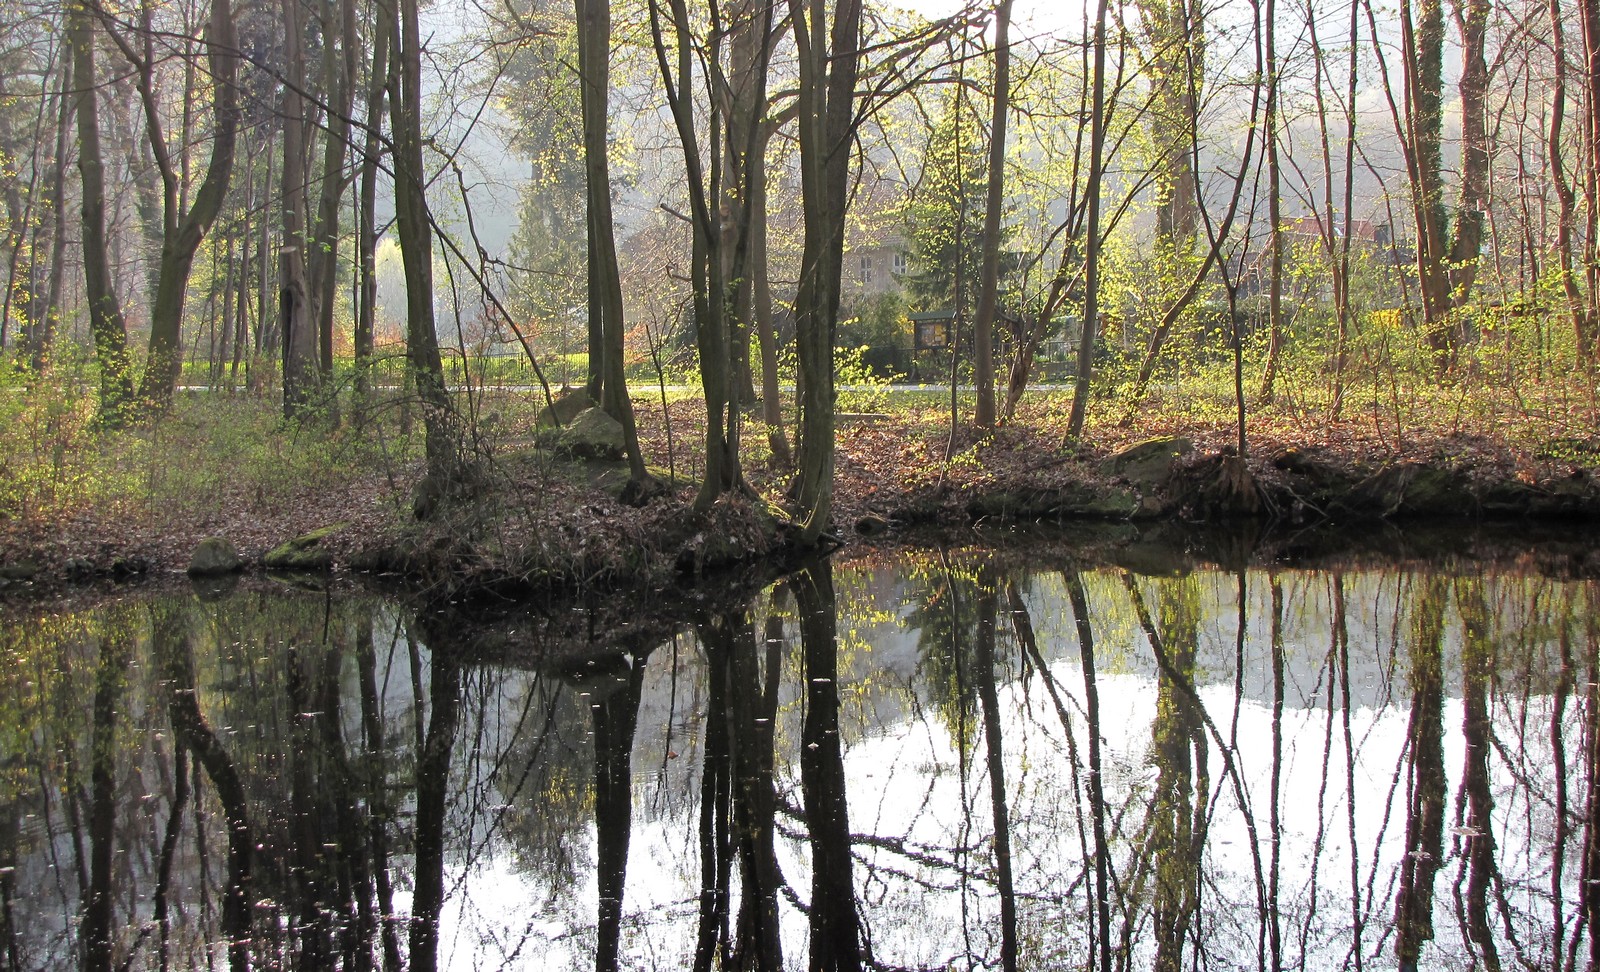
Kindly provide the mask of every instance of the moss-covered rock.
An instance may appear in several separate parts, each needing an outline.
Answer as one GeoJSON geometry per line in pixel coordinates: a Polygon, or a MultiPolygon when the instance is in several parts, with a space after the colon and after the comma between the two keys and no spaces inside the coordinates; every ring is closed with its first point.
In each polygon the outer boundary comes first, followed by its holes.
{"type": "Polygon", "coordinates": [[[554,447],[558,453],[575,458],[612,460],[623,459],[625,447],[624,432],[621,423],[599,408],[588,408],[575,416],[556,438],[554,447]]]}
{"type": "Polygon", "coordinates": [[[597,403],[582,388],[562,390],[553,400],[553,408],[548,405],[539,411],[536,420],[536,426],[550,428],[567,426],[583,411],[596,407],[597,403]]]}
{"type": "Polygon", "coordinates": [[[1143,508],[1142,498],[1135,492],[1121,487],[1086,483],[1070,483],[1056,488],[1000,491],[981,494],[967,503],[967,513],[974,519],[992,518],[1026,520],[1034,520],[1051,518],[1126,519],[1140,515],[1143,508]]]}
{"type": "Polygon", "coordinates": [[[1102,461],[1099,468],[1103,475],[1126,482],[1143,492],[1150,492],[1163,487],[1171,477],[1175,463],[1194,452],[1193,442],[1185,437],[1168,437],[1148,440],[1125,449],[1102,461]]]}
{"type": "Polygon", "coordinates": [[[1361,483],[1352,491],[1347,505],[1382,516],[1399,514],[1418,515],[1468,515],[1477,511],[1477,501],[1466,478],[1457,472],[1422,462],[1401,462],[1384,468],[1361,483]]]}
{"type": "Polygon", "coordinates": [[[263,566],[273,570],[300,571],[322,571],[331,568],[334,558],[333,553],[323,542],[345,528],[349,524],[341,522],[311,531],[288,541],[265,554],[262,559],[263,566]]]}
{"type": "Polygon", "coordinates": [[[193,551],[187,573],[191,576],[215,576],[236,573],[242,569],[243,561],[230,541],[222,537],[209,537],[201,542],[193,551]]]}
{"type": "Polygon", "coordinates": [[[0,565],[0,581],[15,582],[23,582],[31,580],[40,572],[39,566],[31,560],[22,559],[0,565]]]}

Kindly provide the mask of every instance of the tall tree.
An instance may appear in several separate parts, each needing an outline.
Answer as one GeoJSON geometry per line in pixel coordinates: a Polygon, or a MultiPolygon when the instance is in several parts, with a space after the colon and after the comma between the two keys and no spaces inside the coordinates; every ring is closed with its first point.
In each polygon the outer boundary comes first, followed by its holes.
{"type": "Polygon", "coordinates": [[[1090,133],[1086,198],[1084,280],[1084,309],[1077,355],[1074,393],[1069,418],[1068,439],[1080,437],[1084,427],[1093,369],[1092,360],[1096,346],[1100,312],[1101,260],[1103,241],[1101,234],[1101,188],[1105,166],[1106,114],[1106,35],[1108,0],[1096,0],[1096,11],[1092,38],[1089,46],[1092,51],[1090,133]]]}
{"type": "MultiPolygon", "coordinates": [[[[281,105],[283,159],[280,178],[282,233],[279,250],[278,319],[282,342],[283,405],[286,418],[304,415],[311,406],[319,380],[318,353],[307,276],[307,153],[309,100],[306,95],[305,21],[301,0],[282,0],[281,7],[285,40],[285,76],[281,105]]],[[[427,311],[431,315],[431,277],[427,311]]],[[[397,211],[401,191],[397,185],[397,211]]]]}
{"type": "Polygon", "coordinates": [[[626,382],[624,355],[625,337],[624,305],[616,251],[608,157],[611,20],[610,0],[575,0],[582,106],[588,247],[589,355],[589,393],[609,415],[622,425],[630,475],[624,498],[641,498],[652,491],[652,480],[645,468],[626,382]]]}
{"type": "Polygon", "coordinates": [[[802,545],[817,545],[830,523],[833,491],[835,381],[833,356],[840,295],[845,212],[849,191],[853,136],[856,126],[856,84],[860,72],[862,7],[860,0],[835,0],[830,24],[825,0],[788,0],[799,68],[797,129],[800,146],[804,241],[799,283],[795,301],[800,416],[797,496],[802,545]]]}
{"type": "Polygon", "coordinates": [[[977,387],[976,424],[979,428],[991,428],[996,424],[995,375],[993,336],[996,313],[1000,255],[1000,223],[1004,200],[1004,174],[1007,122],[1010,105],[1010,55],[1009,34],[1012,0],[1000,0],[996,7],[993,101],[987,176],[988,182],[982,244],[982,263],[979,286],[979,300],[974,325],[974,379],[977,387]]]}
{"type": "Polygon", "coordinates": [[[771,4],[762,0],[736,0],[727,7],[725,26],[714,9],[708,38],[697,44],[685,0],[669,0],[674,66],[663,26],[661,2],[652,0],[650,11],[655,51],[684,156],[693,231],[692,283],[696,330],[706,408],[706,473],[695,505],[704,510],[720,494],[743,486],[739,455],[740,398],[736,362],[748,358],[748,325],[754,290],[747,278],[757,181],[764,171],[757,154],[765,142],[761,132],[773,33],[771,4]],[[707,144],[702,148],[693,102],[695,48],[704,50],[702,69],[707,74],[712,96],[707,107],[707,144]]]}
{"type": "Polygon", "coordinates": [[[349,144],[360,48],[357,32],[355,0],[323,0],[319,8],[322,40],[322,90],[327,101],[317,209],[309,242],[308,267],[309,303],[314,315],[318,338],[318,364],[323,380],[331,379],[333,370],[334,312],[342,204],[349,180],[345,173],[345,159],[349,144]]]}
{"type": "Polygon", "coordinates": [[[368,391],[369,374],[374,353],[377,293],[376,255],[378,238],[376,221],[378,169],[384,150],[380,137],[385,113],[385,97],[392,78],[390,47],[395,33],[391,6],[378,2],[374,7],[373,41],[371,48],[365,97],[365,114],[358,194],[357,256],[359,267],[359,286],[353,341],[358,395],[368,391]]]}
{"type": "Polygon", "coordinates": [[[389,97],[394,150],[396,223],[407,290],[407,370],[423,407],[426,457],[430,477],[448,484],[460,471],[457,452],[456,424],[442,366],[433,305],[433,253],[431,216],[426,195],[427,180],[423,159],[421,54],[422,47],[417,0],[399,0],[397,17],[391,24],[391,89],[389,97]]]}
{"type": "Polygon", "coordinates": [[[106,217],[105,166],[101,142],[97,98],[99,84],[96,69],[94,15],[88,4],[73,4],[68,13],[68,42],[72,48],[78,137],[78,164],[81,182],[82,234],[85,292],[100,378],[99,420],[106,425],[120,424],[133,398],[134,390],[127,349],[127,330],[121,305],[114,285],[106,217]]]}
{"type": "MultiPolygon", "coordinates": [[[[107,32],[133,68],[133,78],[144,114],[145,133],[161,184],[160,248],[150,313],[150,342],[139,394],[147,402],[159,405],[169,402],[180,375],[182,363],[182,324],[190,277],[198,249],[223,206],[231,179],[240,117],[237,90],[238,46],[230,0],[212,0],[209,23],[202,38],[206,48],[212,108],[211,154],[202,183],[189,199],[187,145],[178,146],[180,157],[175,159],[166,129],[156,75],[155,27],[151,3],[141,4],[137,46],[102,13],[107,32]]],[[[194,92],[184,91],[185,105],[194,92]]]]}

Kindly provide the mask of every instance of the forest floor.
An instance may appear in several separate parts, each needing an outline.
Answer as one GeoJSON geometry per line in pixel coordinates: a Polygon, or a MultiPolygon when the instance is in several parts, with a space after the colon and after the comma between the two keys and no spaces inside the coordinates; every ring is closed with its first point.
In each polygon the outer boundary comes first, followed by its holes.
{"type": "MultiPolygon", "coordinates": [[[[15,444],[0,469],[29,487],[0,510],[0,591],[11,597],[39,596],[68,586],[184,572],[196,545],[207,536],[226,537],[253,568],[268,549],[314,529],[337,526],[319,546],[333,569],[405,573],[435,585],[511,582],[529,586],[652,586],[725,563],[767,557],[785,543],[779,508],[790,475],[767,461],[766,428],[752,417],[745,427],[747,498],[721,501],[706,515],[690,512],[702,458],[703,405],[697,400],[637,401],[641,443],[653,467],[675,473],[664,494],[637,508],[616,500],[617,477],[530,448],[532,403],[505,401],[480,411],[473,488],[423,524],[412,515],[420,466],[411,447],[380,428],[288,429],[260,403],[186,405],[143,431],[82,434],[82,439],[34,449],[35,469],[15,444]]],[[[1076,444],[1065,440],[1065,399],[1025,403],[1014,420],[988,435],[950,427],[948,404],[845,413],[838,428],[833,536],[842,545],[896,544],[918,526],[965,528],[979,522],[1065,518],[1216,520],[1242,516],[1300,526],[1352,518],[1426,516],[1600,520],[1600,442],[1592,404],[1553,394],[1492,410],[1464,394],[1392,406],[1377,401],[1344,409],[1340,417],[1281,405],[1249,419],[1246,459],[1237,456],[1237,431],[1225,406],[1201,410],[1152,400],[1130,418],[1095,421],[1076,444]],[[1128,466],[1108,460],[1152,439],[1168,443],[1154,460],[1128,466]]]]}

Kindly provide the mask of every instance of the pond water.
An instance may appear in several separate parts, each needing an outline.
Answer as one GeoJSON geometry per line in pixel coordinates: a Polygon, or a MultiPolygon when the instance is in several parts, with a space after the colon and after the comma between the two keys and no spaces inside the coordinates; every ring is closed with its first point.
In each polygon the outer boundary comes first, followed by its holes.
{"type": "Polygon", "coordinates": [[[3,968],[532,969],[1181,969],[1567,968],[1592,962],[1600,913],[1599,587],[1581,575],[1518,562],[1343,561],[1224,569],[1195,558],[1133,565],[936,549],[812,567],[753,594],[631,614],[626,604],[552,613],[527,604],[425,614],[375,595],[256,590],[137,597],[77,612],[20,611],[0,634],[0,884],[3,968]]]}

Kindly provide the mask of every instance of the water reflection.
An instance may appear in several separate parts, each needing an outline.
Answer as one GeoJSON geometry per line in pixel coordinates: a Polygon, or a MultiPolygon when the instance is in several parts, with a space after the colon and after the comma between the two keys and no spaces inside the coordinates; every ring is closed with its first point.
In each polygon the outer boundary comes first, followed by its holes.
{"type": "Polygon", "coordinates": [[[992,554],[930,552],[878,565],[816,565],[755,596],[655,612],[648,622],[606,608],[419,616],[376,597],[243,590],[221,599],[182,594],[84,612],[11,618],[0,638],[0,966],[6,969],[799,968],[1259,968],[1583,967],[1594,963],[1600,902],[1599,590],[1594,583],[1526,572],[1351,568],[1343,571],[1016,569],[992,554]]]}

